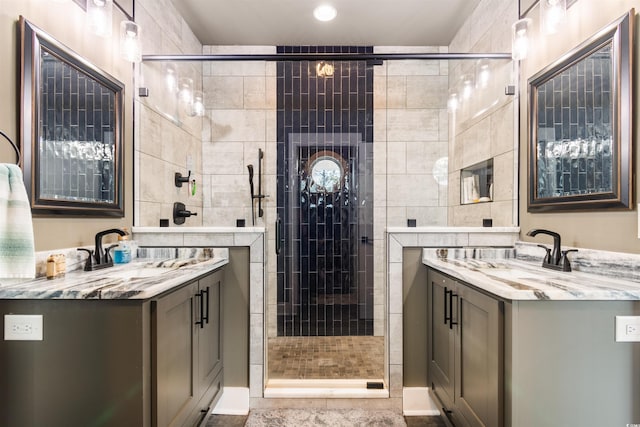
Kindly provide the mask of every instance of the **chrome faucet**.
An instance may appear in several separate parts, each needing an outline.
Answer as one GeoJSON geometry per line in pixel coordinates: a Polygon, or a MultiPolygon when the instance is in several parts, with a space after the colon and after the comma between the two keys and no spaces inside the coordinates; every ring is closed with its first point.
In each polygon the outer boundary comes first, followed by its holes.
{"type": "Polygon", "coordinates": [[[561,250],[561,237],[559,233],[544,229],[531,229],[526,235],[534,237],[539,234],[545,234],[553,237],[554,242],[553,249],[550,249],[543,245],[537,245],[546,250],[546,254],[543,260],[542,267],[566,272],[571,271],[571,267],[570,262],[567,256],[568,252],[577,252],[577,249],[561,250]]]}

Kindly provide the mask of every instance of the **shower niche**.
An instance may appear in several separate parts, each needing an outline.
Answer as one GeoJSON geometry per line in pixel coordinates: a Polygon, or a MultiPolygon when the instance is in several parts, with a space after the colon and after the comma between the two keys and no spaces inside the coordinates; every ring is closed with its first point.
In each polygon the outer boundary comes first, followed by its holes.
{"type": "Polygon", "coordinates": [[[468,167],[461,169],[460,184],[460,203],[463,205],[470,204],[491,202],[493,199],[493,159],[489,159],[468,167]]]}

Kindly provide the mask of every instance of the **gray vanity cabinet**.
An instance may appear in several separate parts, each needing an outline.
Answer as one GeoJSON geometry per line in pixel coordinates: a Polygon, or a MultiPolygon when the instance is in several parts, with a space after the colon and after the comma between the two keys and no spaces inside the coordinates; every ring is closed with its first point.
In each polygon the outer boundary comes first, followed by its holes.
{"type": "Polygon", "coordinates": [[[40,427],[97,426],[132,426],[141,427],[194,426],[222,393],[222,323],[221,300],[224,271],[222,267],[195,280],[187,281],[156,297],[146,299],[0,299],[0,331],[6,314],[22,314],[43,315],[43,341],[16,341],[0,340],[0,426],[40,427]]]}
{"type": "Polygon", "coordinates": [[[449,323],[450,319],[448,314],[449,304],[448,298],[449,292],[455,284],[452,280],[430,269],[429,274],[428,294],[429,308],[428,312],[429,328],[428,340],[429,348],[428,372],[432,389],[438,396],[444,408],[454,408],[454,392],[455,340],[456,336],[449,323]]]}
{"type": "Polygon", "coordinates": [[[198,346],[198,380],[201,397],[201,405],[195,409],[199,414],[202,409],[211,406],[212,402],[220,396],[222,391],[222,306],[221,301],[223,269],[211,275],[205,277],[199,281],[200,290],[203,294],[202,299],[204,305],[203,312],[206,316],[198,334],[199,341],[198,346]]]}
{"type": "Polygon", "coordinates": [[[152,387],[152,414],[154,426],[186,426],[195,425],[202,416],[206,414],[212,403],[221,394],[222,376],[222,321],[220,299],[223,269],[152,301],[152,378],[156,379],[152,387]]]}
{"type": "Polygon", "coordinates": [[[197,344],[197,328],[193,322],[198,291],[198,283],[194,282],[170,294],[152,302],[152,324],[153,328],[152,355],[153,377],[155,381],[153,388],[153,426],[183,425],[191,412],[197,392],[194,387],[192,375],[196,370],[197,354],[193,349],[197,344]]]}
{"type": "Polygon", "coordinates": [[[442,405],[443,412],[454,425],[474,427],[478,426],[499,427],[503,425],[504,317],[503,302],[430,269],[428,278],[429,362],[428,369],[432,390],[442,405]]]}

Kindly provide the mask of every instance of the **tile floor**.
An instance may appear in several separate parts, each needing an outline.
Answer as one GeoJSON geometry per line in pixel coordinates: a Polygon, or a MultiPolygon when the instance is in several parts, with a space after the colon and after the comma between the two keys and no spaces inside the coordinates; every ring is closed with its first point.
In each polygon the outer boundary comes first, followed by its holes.
{"type": "Polygon", "coordinates": [[[282,337],[270,338],[268,344],[268,379],[384,379],[384,337],[364,336],[330,336],[328,337],[282,337]]]}
{"type": "MultiPolygon", "coordinates": [[[[371,379],[384,378],[384,337],[360,336],[348,336],[340,337],[332,336],[330,337],[278,337],[269,339],[269,378],[280,379],[339,379],[346,378],[371,379]]],[[[248,416],[210,415],[203,427],[244,427],[248,416]]],[[[408,427],[445,427],[446,425],[440,417],[403,417],[408,427]]],[[[282,421],[281,427],[287,427],[286,420],[282,421]]]]}
{"type": "MultiPolygon", "coordinates": [[[[204,427],[244,427],[247,417],[247,416],[216,415],[211,415],[208,419],[204,427]]],[[[440,417],[436,416],[426,416],[424,417],[404,417],[408,427],[446,427],[446,425],[440,417]]],[[[374,426],[366,426],[369,427],[376,427],[374,426]]]]}

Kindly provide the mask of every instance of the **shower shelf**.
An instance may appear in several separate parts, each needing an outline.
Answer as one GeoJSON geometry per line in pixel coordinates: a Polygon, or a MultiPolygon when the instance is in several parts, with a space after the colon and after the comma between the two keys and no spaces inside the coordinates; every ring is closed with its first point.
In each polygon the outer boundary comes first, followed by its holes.
{"type": "Polygon", "coordinates": [[[489,159],[468,167],[461,169],[460,182],[460,204],[463,205],[490,202],[493,200],[493,159],[489,159]]]}

